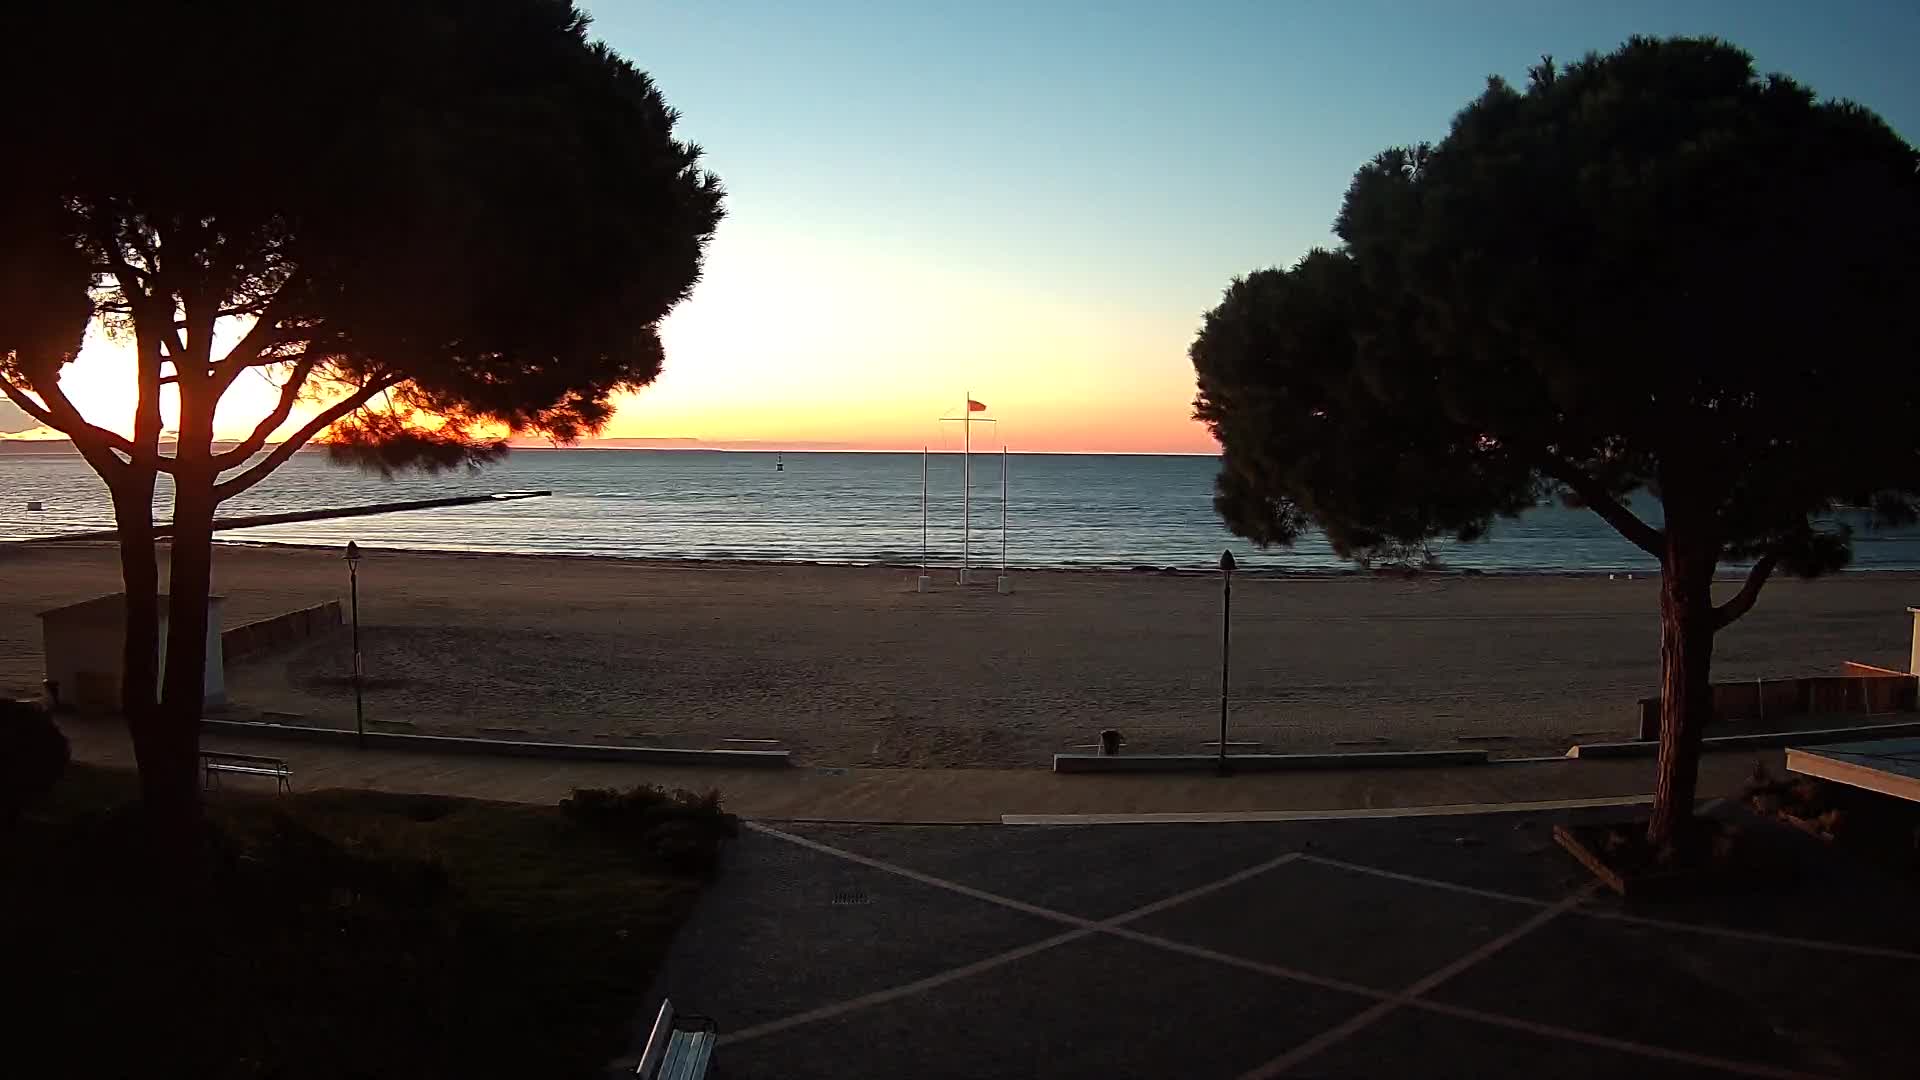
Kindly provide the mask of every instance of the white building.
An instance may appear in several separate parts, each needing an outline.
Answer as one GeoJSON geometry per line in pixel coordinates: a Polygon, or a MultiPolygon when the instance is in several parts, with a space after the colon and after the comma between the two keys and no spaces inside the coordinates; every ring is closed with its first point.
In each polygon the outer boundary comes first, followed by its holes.
{"type": "MultiPolygon", "coordinates": [[[[63,705],[90,712],[114,712],[119,710],[125,626],[125,593],[117,593],[38,613],[42,623],[46,678],[57,685],[58,699],[63,705]]],[[[225,702],[221,612],[223,597],[209,598],[204,686],[207,705],[225,702]]],[[[159,596],[159,670],[164,673],[168,628],[169,596],[159,596]]]]}

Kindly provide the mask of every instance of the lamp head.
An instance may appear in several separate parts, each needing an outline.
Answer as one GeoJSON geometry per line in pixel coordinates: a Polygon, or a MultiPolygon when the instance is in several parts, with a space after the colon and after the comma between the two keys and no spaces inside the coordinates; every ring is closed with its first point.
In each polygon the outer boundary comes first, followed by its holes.
{"type": "Polygon", "coordinates": [[[357,544],[353,541],[349,541],[346,546],[344,558],[350,565],[355,564],[361,559],[361,554],[357,544]]]}
{"type": "Polygon", "coordinates": [[[1222,572],[1226,574],[1231,574],[1236,568],[1236,562],[1231,552],[1223,550],[1222,554],[1219,561],[1219,567],[1222,572]]]}

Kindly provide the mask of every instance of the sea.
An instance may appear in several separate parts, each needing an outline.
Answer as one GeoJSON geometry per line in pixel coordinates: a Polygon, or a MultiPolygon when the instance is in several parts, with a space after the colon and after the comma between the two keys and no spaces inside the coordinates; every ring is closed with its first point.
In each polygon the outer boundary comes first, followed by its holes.
{"type": "MultiPolygon", "coordinates": [[[[960,454],[596,449],[515,450],[505,461],[476,472],[386,477],[332,464],[321,451],[297,454],[265,482],[222,506],[223,516],[283,513],[437,497],[545,490],[541,498],[234,529],[218,535],[228,542],[372,547],[667,559],[910,565],[960,565],[1027,568],[1200,569],[1215,567],[1225,550],[1250,571],[1335,572],[1350,568],[1315,534],[1289,548],[1259,549],[1225,531],[1210,505],[1217,459],[1206,456],[974,454],[969,485],[960,454]]],[[[1441,570],[1540,573],[1648,571],[1656,564],[1589,512],[1553,504],[1498,522],[1486,539],[1470,544],[1434,543],[1441,570]]],[[[101,481],[72,452],[13,452],[0,455],[0,540],[22,540],[112,527],[111,508],[101,481]]],[[[1920,529],[1856,532],[1856,570],[1920,570],[1920,529]]],[[[1658,502],[1642,496],[1634,509],[1658,522],[1658,502]]],[[[169,492],[156,498],[158,521],[168,519],[169,492]]]]}

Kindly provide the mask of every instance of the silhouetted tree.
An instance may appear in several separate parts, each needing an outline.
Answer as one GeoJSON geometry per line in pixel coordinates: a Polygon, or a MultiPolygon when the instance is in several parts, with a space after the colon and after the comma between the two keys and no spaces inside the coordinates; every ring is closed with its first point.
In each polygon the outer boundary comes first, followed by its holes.
{"type": "Polygon", "coordinates": [[[141,770],[144,799],[159,817],[190,828],[198,809],[194,770],[215,507],[259,483],[310,439],[326,437],[339,457],[385,468],[469,466],[505,452],[504,434],[529,431],[565,441],[603,426],[614,394],[650,383],[663,362],[657,324],[694,286],[723,202],[718,180],[699,167],[700,150],[673,137],[676,117],[645,74],[586,35],[587,18],[565,0],[361,0],[289,5],[220,0],[183,6],[99,0],[11,11],[0,51],[7,167],[0,171],[0,391],[39,422],[67,434],[113,492],[129,606],[123,703],[141,770]],[[86,422],[58,383],[92,319],[131,336],[137,356],[132,430],[112,430],[86,422]],[[174,486],[169,632],[164,680],[156,702],[156,562],[151,503],[162,472],[174,486]],[[214,410],[237,381],[265,376],[279,383],[277,403],[236,446],[215,444],[214,410]],[[171,454],[163,453],[162,423],[178,426],[171,454]],[[316,411],[294,426],[303,399],[316,411]]]}
{"type": "Polygon", "coordinates": [[[1661,564],[1662,708],[1656,803],[1648,838],[1664,846],[1691,814],[1715,633],[1748,611],[1776,568],[1810,577],[1847,564],[1852,543],[1833,512],[1857,507],[1881,522],[1912,522],[1920,489],[1920,337],[1910,307],[1920,288],[1920,197],[1915,150],[1867,109],[1823,100],[1783,76],[1757,77],[1748,54],[1712,39],[1636,40],[1565,67],[1544,60],[1521,91],[1495,77],[1437,145],[1388,150],[1356,174],[1336,223],[1341,247],[1234,282],[1191,346],[1200,386],[1196,410],[1225,448],[1215,504],[1232,530],[1263,544],[1285,543],[1317,524],[1343,556],[1450,535],[1469,541],[1552,492],[1590,509],[1661,564]],[[1716,606],[1710,588],[1722,560],[1751,566],[1740,589],[1716,606]],[[1627,498],[1642,489],[1660,499],[1663,522],[1638,517],[1627,498]]]}

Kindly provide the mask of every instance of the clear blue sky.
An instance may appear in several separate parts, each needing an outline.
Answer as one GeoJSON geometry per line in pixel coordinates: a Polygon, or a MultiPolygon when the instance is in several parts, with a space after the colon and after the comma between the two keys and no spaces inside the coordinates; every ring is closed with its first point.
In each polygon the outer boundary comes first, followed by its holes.
{"type": "MultiPolygon", "coordinates": [[[[607,435],[899,448],[954,445],[955,425],[941,423],[968,390],[991,406],[1002,439],[1017,449],[1212,451],[1211,438],[1189,418],[1194,380],[1184,352],[1201,317],[1233,276],[1292,260],[1330,239],[1329,226],[1352,171],[1383,147],[1441,138],[1452,115],[1496,72],[1518,81],[1543,52],[1567,60],[1635,35],[1714,34],[1749,49],[1761,67],[1875,109],[1911,141],[1920,135],[1920,1],[1808,0],[1520,0],[1047,2],[780,0],[599,1],[594,32],[654,76],[731,194],[699,291],[666,323],[667,370],[656,385],[623,402],[607,435]]],[[[83,359],[75,386],[123,387],[126,359],[102,344],[83,359]]],[[[272,402],[234,401],[230,429],[243,432],[272,402]]],[[[82,404],[110,424],[132,404],[111,394],[82,404]]],[[[0,406],[0,433],[30,424],[0,406]]]]}
{"type": "MultiPolygon", "coordinates": [[[[1183,343],[1232,275],[1293,259],[1330,239],[1329,225],[1352,170],[1384,146],[1442,137],[1450,117],[1495,71],[1518,80],[1542,52],[1565,58],[1613,47],[1632,34],[1716,34],[1751,51],[1761,66],[1874,108],[1912,141],[1920,132],[1920,3],[1756,1],[1651,3],[1464,0],[1457,2],[855,3],[832,0],[661,3],[605,0],[592,4],[596,34],[653,74],[731,192],[731,216],[712,255],[716,297],[697,296],[679,363],[717,365],[723,377],[661,391],[737,389],[790,345],[802,365],[832,350],[802,340],[867,320],[867,297],[936,338],[952,328],[950,306],[1033,298],[1046,312],[1007,311],[1005,341],[975,326],[1002,318],[995,310],[974,311],[965,332],[971,350],[1021,355],[1019,365],[944,375],[967,362],[935,350],[924,360],[957,391],[960,380],[1013,401],[1081,400],[1095,407],[1103,384],[1148,386],[1179,424],[1192,396],[1183,343]],[[784,283],[811,289],[807,306],[840,305],[800,319],[793,338],[728,336],[724,322],[755,319],[753,294],[784,283]],[[1022,375],[1045,384],[1059,341],[1037,356],[1019,341],[1038,318],[1059,337],[1119,319],[1127,333],[1089,345],[1095,356],[1062,355],[1064,392],[1025,394],[1022,375]],[[808,280],[864,266],[887,267],[872,280],[854,272],[839,293],[808,280]]],[[[883,396],[900,358],[898,335],[850,333],[851,355],[835,354],[837,393],[861,392],[860,375],[883,396]]]]}

